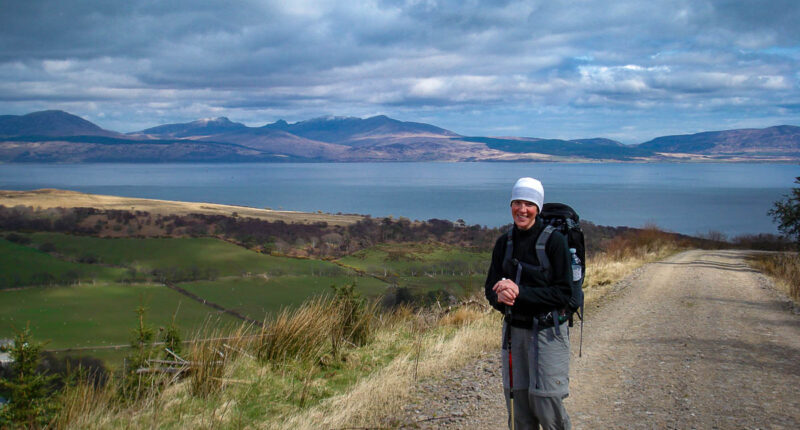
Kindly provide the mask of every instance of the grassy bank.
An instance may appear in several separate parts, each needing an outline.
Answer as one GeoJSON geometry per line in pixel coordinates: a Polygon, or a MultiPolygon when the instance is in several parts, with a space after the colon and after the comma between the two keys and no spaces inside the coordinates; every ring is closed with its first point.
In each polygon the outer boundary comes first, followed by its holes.
{"type": "Polygon", "coordinates": [[[800,255],[795,252],[784,252],[780,253],[767,253],[754,255],[751,261],[751,265],[758,270],[770,275],[776,282],[779,288],[790,297],[796,304],[800,304],[800,255]]]}

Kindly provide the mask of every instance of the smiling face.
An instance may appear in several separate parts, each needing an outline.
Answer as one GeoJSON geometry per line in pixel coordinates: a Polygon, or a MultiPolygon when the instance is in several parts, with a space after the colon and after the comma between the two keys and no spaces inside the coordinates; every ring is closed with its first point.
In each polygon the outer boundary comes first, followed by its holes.
{"type": "Polygon", "coordinates": [[[513,200],[511,203],[511,214],[517,228],[521,230],[528,230],[534,225],[536,216],[538,215],[539,211],[538,207],[533,203],[523,200],[513,200]]]}

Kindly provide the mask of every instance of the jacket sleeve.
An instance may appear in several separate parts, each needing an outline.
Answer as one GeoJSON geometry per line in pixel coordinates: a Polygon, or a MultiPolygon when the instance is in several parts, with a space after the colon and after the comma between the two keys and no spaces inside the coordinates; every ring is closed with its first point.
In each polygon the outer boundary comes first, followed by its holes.
{"type": "Polygon", "coordinates": [[[527,312],[541,312],[550,309],[561,309],[567,306],[571,293],[571,266],[569,250],[565,236],[559,232],[555,231],[548,240],[545,251],[550,261],[551,271],[548,288],[540,288],[523,285],[519,286],[520,292],[515,302],[514,308],[527,312]]]}
{"type": "Polygon", "coordinates": [[[492,253],[492,257],[485,283],[485,296],[492,307],[501,312],[505,312],[505,304],[499,303],[497,299],[497,295],[493,290],[494,285],[502,278],[503,269],[502,268],[503,261],[505,254],[505,241],[503,240],[504,236],[501,236],[496,242],[492,253]]]}

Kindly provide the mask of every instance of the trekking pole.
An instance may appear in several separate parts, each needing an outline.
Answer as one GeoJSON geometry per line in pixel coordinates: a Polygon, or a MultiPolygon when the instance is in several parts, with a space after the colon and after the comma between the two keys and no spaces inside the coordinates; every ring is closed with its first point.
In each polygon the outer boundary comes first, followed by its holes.
{"type": "MultiPolygon", "coordinates": [[[[514,420],[514,405],[513,382],[513,367],[511,343],[511,328],[510,324],[511,318],[511,306],[506,305],[505,309],[506,321],[506,341],[508,360],[509,391],[510,411],[510,426],[511,430],[514,430],[515,425],[514,420]]],[[[506,278],[503,278],[504,281],[506,278]]]]}
{"type": "Polygon", "coordinates": [[[508,363],[509,369],[509,388],[510,410],[511,426],[511,430],[514,430],[515,425],[514,420],[514,403],[513,380],[513,365],[511,343],[511,328],[510,324],[511,316],[511,312],[510,307],[506,307],[506,315],[508,316],[508,320],[506,324],[507,338],[508,363]]]}

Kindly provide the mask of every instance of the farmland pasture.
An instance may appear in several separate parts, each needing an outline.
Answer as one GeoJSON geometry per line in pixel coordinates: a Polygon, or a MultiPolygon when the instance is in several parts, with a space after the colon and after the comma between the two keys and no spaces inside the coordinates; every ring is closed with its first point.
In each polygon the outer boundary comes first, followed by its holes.
{"type": "Polygon", "coordinates": [[[263,320],[265,316],[287,307],[298,306],[312,296],[331,293],[331,285],[341,286],[355,281],[357,291],[366,296],[377,296],[385,291],[387,284],[373,277],[341,276],[325,276],[289,275],[266,279],[262,277],[235,278],[213,281],[198,281],[181,284],[181,287],[201,297],[230,309],[233,309],[255,320],[263,320]]]}
{"type": "Polygon", "coordinates": [[[109,283],[100,283],[93,285],[45,288],[34,288],[0,292],[0,337],[13,337],[14,331],[28,324],[38,340],[49,341],[45,349],[51,349],[128,344],[130,339],[130,331],[135,325],[137,316],[134,311],[140,305],[147,308],[147,322],[153,326],[166,326],[177,312],[176,321],[186,337],[208,319],[224,324],[239,323],[234,318],[218,312],[163,286],[150,284],[140,285],[128,285],[109,283]]]}
{"type": "Polygon", "coordinates": [[[391,273],[401,276],[420,276],[437,273],[443,274],[456,272],[460,274],[470,271],[484,272],[491,255],[487,252],[475,252],[464,249],[446,245],[433,243],[403,243],[401,244],[380,244],[370,248],[362,250],[338,260],[342,264],[372,273],[381,275],[391,273]]]}
{"type": "Polygon", "coordinates": [[[119,279],[124,275],[124,269],[65,261],[34,248],[22,245],[0,238],[0,289],[32,285],[50,285],[67,281],[72,282],[111,281],[119,279]]]}
{"type": "Polygon", "coordinates": [[[54,247],[56,252],[72,259],[91,257],[101,263],[119,266],[135,267],[143,271],[171,267],[186,269],[197,267],[213,270],[220,276],[240,275],[244,273],[308,274],[339,269],[334,264],[322,261],[284,258],[260,253],[214,238],[104,238],[70,235],[58,233],[34,233],[29,236],[34,244],[51,243],[54,247]]]}
{"type": "Polygon", "coordinates": [[[432,243],[405,243],[403,244],[381,244],[358,252],[338,260],[341,264],[361,270],[367,273],[383,277],[397,286],[407,288],[416,295],[424,295],[440,291],[444,291],[457,296],[463,296],[480,288],[483,284],[486,268],[490,259],[490,252],[475,252],[461,248],[432,243]]]}
{"type": "MultiPolygon", "coordinates": [[[[141,305],[148,308],[147,323],[154,327],[166,325],[178,309],[176,320],[186,340],[208,321],[215,325],[239,325],[242,321],[156,282],[158,271],[169,269],[202,274],[175,284],[199,298],[259,321],[284,308],[298,306],[312,296],[331,293],[330,286],[355,283],[357,292],[376,299],[393,286],[408,288],[420,296],[443,290],[459,296],[479,283],[489,255],[434,243],[381,244],[360,251],[335,262],[285,257],[263,254],[214,238],[102,238],[46,232],[14,234],[27,246],[0,239],[0,283],[11,279],[36,284],[38,279],[60,279],[78,276],[82,282],[77,285],[0,291],[0,338],[13,336],[14,330],[29,324],[37,339],[47,341],[46,349],[84,348],[127,344],[136,321],[135,308],[141,305]],[[214,274],[205,279],[204,274],[214,274]]],[[[118,368],[126,350],[94,349],[69,354],[89,354],[106,359],[109,366],[118,368]]]]}

